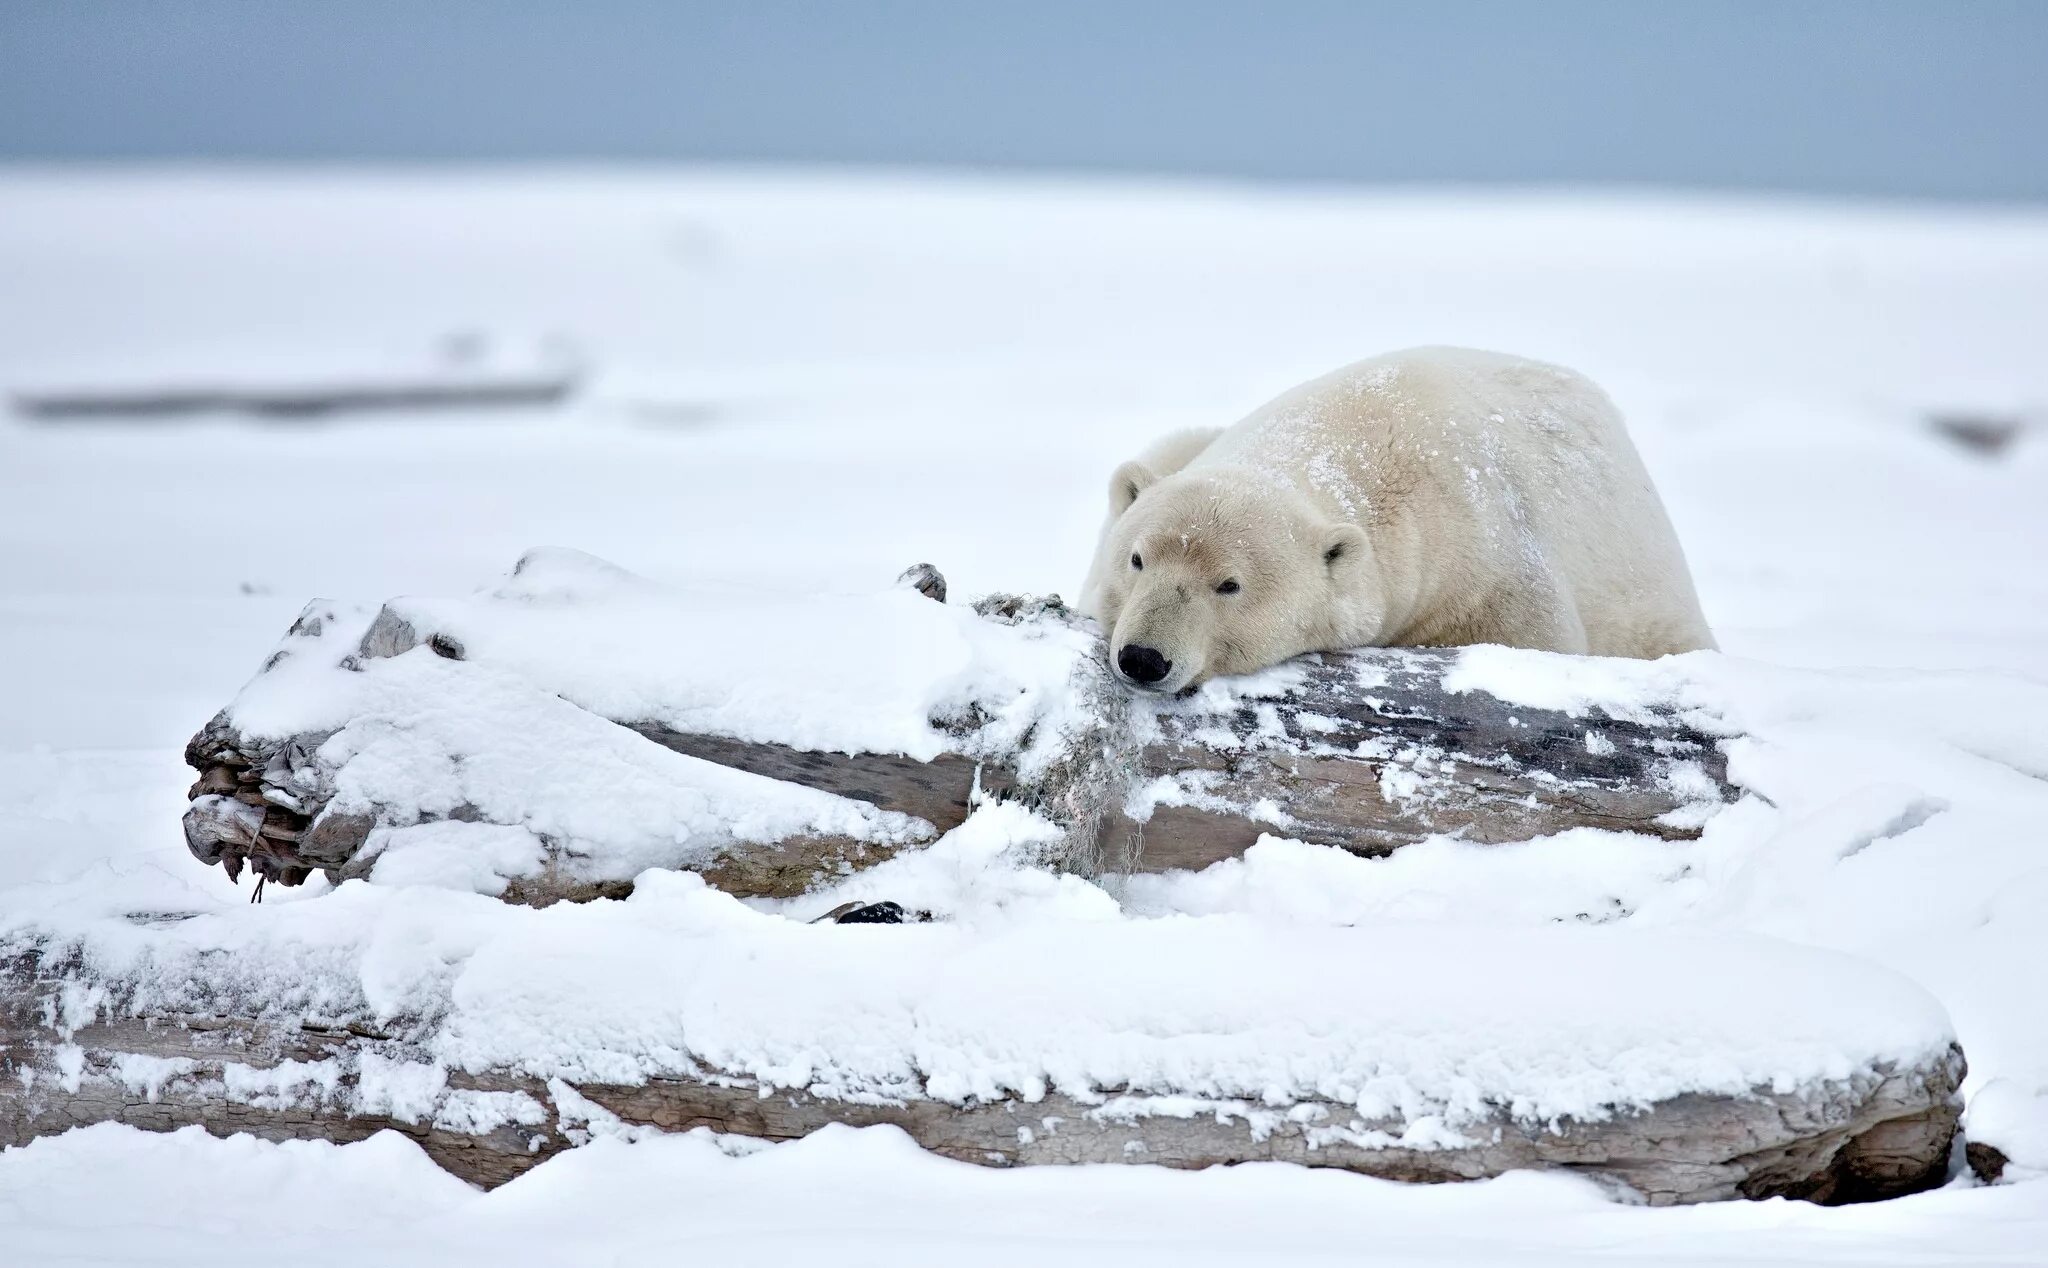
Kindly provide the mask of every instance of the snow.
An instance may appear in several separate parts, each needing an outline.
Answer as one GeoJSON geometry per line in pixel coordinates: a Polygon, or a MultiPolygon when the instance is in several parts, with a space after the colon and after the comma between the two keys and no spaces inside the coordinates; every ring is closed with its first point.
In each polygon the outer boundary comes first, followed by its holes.
{"type": "Polygon", "coordinates": [[[854,1265],[965,1262],[998,1266],[1245,1263],[1532,1264],[1677,1260],[1699,1267],[1865,1263],[2024,1264],[2037,1255],[2041,1223],[2026,1186],[1944,1191],[1881,1208],[1827,1209],[1780,1201],[1655,1210],[1616,1205],[1582,1179],[1518,1174],[1470,1185],[1414,1187],[1264,1163],[1192,1173],[1159,1168],[1039,1168],[999,1172],[924,1155],[893,1129],[828,1130],[801,1142],[754,1151],[730,1150],[703,1131],[630,1143],[601,1138],[488,1195],[469,1191],[392,1133],[347,1146],[208,1139],[193,1129],[162,1137],[96,1126],[0,1155],[0,1209],[9,1221],[11,1255],[22,1264],[304,1265],[577,1264],[688,1261],[752,1266],[814,1260],[854,1265]],[[116,1241],[109,1227],[146,1230],[147,1240],[116,1241]]]}
{"type": "MultiPolygon", "coordinates": [[[[797,597],[754,588],[687,590],[659,586],[581,552],[556,548],[527,551],[503,582],[465,599],[400,598],[384,606],[417,632],[454,639],[462,663],[513,677],[603,718],[664,723],[676,730],[827,751],[901,753],[926,760],[959,745],[932,727],[931,718],[986,714],[997,720],[989,745],[1013,744],[1054,709],[1088,643],[1080,632],[1042,624],[1011,626],[981,619],[966,607],[935,604],[908,587],[872,587],[861,592],[797,597]]],[[[259,675],[229,707],[238,731],[278,737],[333,728],[362,715],[381,665],[371,664],[369,679],[336,668],[357,649],[364,627],[339,620],[324,623],[318,636],[287,638],[290,673],[259,675]]]]}
{"type": "MultiPolygon", "coordinates": [[[[228,374],[254,383],[488,329],[511,347],[559,336],[587,361],[586,388],[559,414],[400,415],[311,426],[0,424],[0,924],[87,940],[106,968],[175,995],[206,946],[289,952],[284,964],[238,955],[238,990],[322,982],[297,1008],[431,1018],[450,1064],[519,1049],[567,1070],[603,1051],[645,1069],[705,997],[779,969],[803,983],[691,1034],[726,1059],[795,1080],[1073,1086],[1172,1068],[1234,1095],[1453,1035],[1409,1014],[1524,1007],[1503,1078],[1545,1108],[1707,1079],[1714,1053],[1754,1062],[1726,1077],[1790,1073],[1959,1036],[1970,1057],[1968,1133],[2009,1153],[2017,1181],[1832,1212],[1781,1202],[1638,1211],[1562,1175],[1422,1190],[1268,1164],[1191,1175],[1137,1167],[993,1172],[929,1158],[883,1128],[755,1150],[614,1131],[488,1196],[466,1189],[392,1136],[336,1148],[93,1128],[0,1154],[0,1221],[13,1261],[584,1262],[692,1254],[712,1261],[989,1262],[1577,1262],[1594,1255],[1699,1263],[2030,1262],[2048,1239],[2048,1025],[2034,976],[2048,953],[2048,729],[2048,503],[2044,505],[2048,218],[2038,214],[1555,195],[1317,194],[1232,188],[724,173],[55,173],[0,174],[0,389],[228,374]],[[424,683],[547,725],[622,684],[724,734],[808,726],[813,743],[926,752],[931,683],[953,699],[1057,682],[1059,647],[1018,647],[888,583],[926,558],[962,593],[1072,591],[1086,565],[1108,468],[1169,429],[1227,422],[1289,385],[1377,350],[1439,342],[1495,347],[1575,366],[1611,389],[1670,508],[1724,651],[1639,666],[1473,650],[1459,681],[1536,706],[1678,699],[1726,723],[1733,776],[1754,793],[1686,845],[1583,832],[1505,847],[1436,840],[1372,862],[1276,835],[1209,873],[1098,887],[1019,865],[1042,821],[990,806],[936,845],[800,901],[743,905],[666,877],[624,904],[525,913],[480,896],[532,857],[514,829],[458,846],[447,826],[390,832],[373,884],[271,893],[261,908],[188,859],[179,834],[182,741],[246,682],[311,595],[358,631],[388,595],[471,595],[537,543],[588,550],[656,583],[659,601],[557,554],[543,571],[622,614],[608,643],[557,655],[545,593],[516,619],[485,598],[416,601],[472,655],[460,667],[414,652],[361,677],[411,717],[424,683]],[[1730,970],[1641,996],[1680,1043],[1660,1048],[1540,972],[1559,955],[1637,985],[1687,951],[1730,970]],[[822,929],[794,923],[848,897],[889,897],[949,918],[917,929],[822,929]],[[609,938],[730,953],[588,991],[609,938]],[[1959,449],[1922,425],[1934,411],[2016,417],[2021,437],[1996,459],[1959,449]],[[1083,983],[1071,1011],[972,989],[1026,969],[1083,983]],[[1498,996],[1421,997],[1460,964],[1513,963],[1498,996]],[[745,674],[676,678],[659,620],[745,674]],[[1271,1043],[1171,1045],[1199,1010],[1271,1043]],[[808,1042],[826,1025],[871,1027],[889,1040],[868,1053],[808,1042]],[[1064,1047],[1019,1050],[1005,1004],[1064,1047]],[[718,624],[739,608],[782,614],[769,629],[718,624]],[[1198,969],[1238,985],[1193,994],[1198,969]]],[[[579,829],[673,856],[740,815],[840,815],[835,805],[761,805],[744,780],[617,758],[618,820],[579,829]]],[[[453,1099],[428,1067],[378,1083],[390,1106],[484,1123],[523,1109],[453,1099]]],[[[387,746],[393,781],[469,741],[428,722],[347,740],[387,746]]],[[[1460,1044],[1363,1093],[1450,1106],[1460,1044]]],[[[311,653],[276,670],[296,718],[332,678],[311,653]]],[[[520,799],[520,815],[570,813],[569,783],[465,790],[520,799]]]]}
{"type": "MultiPolygon", "coordinates": [[[[383,806],[443,817],[468,806],[488,824],[518,825],[562,844],[583,880],[629,879],[648,867],[704,863],[731,840],[774,841],[809,832],[880,843],[912,841],[924,826],[909,817],[671,752],[502,670],[446,662],[420,649],[409,655],[370,662],[359,676],[362,695],[349,723],[321,745],[320,758],[340,767],[332,806],[338,813],[369,812],[383,806]]],[[[534,865],[503,875],[533,875],[534,865]]]]}
{"type": "MultiPolygon", "coordinates": [[[[301,737],[323,771],[333,771],[331,812],[374,816],[383,825],[366,845],[379,879],[503,893],[510,880],[539,874],[548,841],[561,848],[579,882],[629,881],[646,868],[705,864],[733,840],[769,842],[811,833],[893,846],[934,836],[930,823],[653,746],[615,723],[660,723],[688,733],[850,752],[1023,754],[1022,767],[1061,750],[1090,639],[1056,622],[1002,624],[929,600],[906,586],[800,600],[736,589],[705,594],[664,588],[578,551],[528,551],[503,581],[465,599],[394,598],[373,618],[364,607],[315,600],[224,711],[237,734],[274,739],[301,737]],[[958,734],[942,734],[944,720],[959,720],[958,734]],[[841,634],[818,644],[821,627],[841,634]]],[[[218,795],[210,803],[246,816],[257,812],[218,795]]],[[[307,793],[303,780],[273,796],[307,793]]]]}

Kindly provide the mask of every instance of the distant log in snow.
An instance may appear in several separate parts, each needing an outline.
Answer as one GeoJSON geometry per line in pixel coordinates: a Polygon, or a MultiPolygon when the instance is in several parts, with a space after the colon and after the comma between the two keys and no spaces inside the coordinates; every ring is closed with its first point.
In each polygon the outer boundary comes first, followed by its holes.
{"type": "Polygon", "coordinates": [[[2025,415],[2014,412],[1946,410],[1928,414],[1925,421],[1933,432],[1958,447],[1980,457],[1994,459],[2002,457],[2029,428],[2030,421],[2025,415]]]}
{"type": "Polygon", "coordinates": [[[125,387],[87,387],[17,391],[11,398],[16,413],[39,420],[163,418],[202,414],[245,414],[277,419],[303,419],[348,412],[418,410],[536,408],[556,406],[568,397],[579,381],[576,374],[431,377],[408,379],[291,383],[133,385],[125,387]]]}
{"type": "MultiPolygon", "coordinates": [[[[1480,843],[1519,841],[1583,826],[1687,839],[1732,793],[1712,726],[1665,702],[1569,712],[1512,705],[1483,692],[1446,689],[1458,651],[1371,649],[1319,656],[1172,700],[1137,696],[1113,682],[1094,633],[1055,600],[996,596],[953,618],[1002,626],[1013,658],[1056,636],[1069,648],[1060,679],[1002,698],[944,701],[929,722],[930,752],[870,751],[805,741],[802,715],[735,736],[725,715],[695,726],[653,689],[614,690],[605,667],[616,666],[621,684],[652,680],[680,699],[701,694],[695,682],[673,686],[658,637],[586,655],[596,667],[568,665],[579,639],[614,639],[620,622],[650,620],[648,601],[636,596],[626,617],[594,599],[586,617],[558,608],[539,652],[516,640],[534,605],[517,593],[440,606],[394,600],[365,625],[315,604],[245,697],[277,670],[303,678],[313,657],[338,681],[419,649],[406,691],[456,690],[469,664],[520,673],[553,702],[584,703],[581,739],[521,756],[449,751],[449,760],[576,763],[575,745],[627,739],[840,799],[861,812],[831,825],[733,835],[665,858],[739,895],[789,896],[931,840],[965,821],[975,796],[1020,799],[1058,824],[1064,836],[1045,861],[1087,874],[1197,868],[1240,854],[1266,832],[1378,856],[1440,833],[1480,843]]],[[[253,723],[231,706],[190,741],[186,759],[199,773],[184,828],[198,859],[293,886],[317,870],[337,879],[366,874],[376,863],[363,849],[379,829],[443,820],[532,826],[531,809],[419,798],[410,785],[389,795],[363,790],[350,771],[360,749],[334,738],[359,719],[332,715],[297,730],[264,709],[253,723]]],[[[506,898],[535,904],[626,892],[633,871],[605,868],[603,844],[542,831],[545,862],[507,885],[506,898]]],[[[918,593],[944,593],[944,579],[927,566],[905,576],[918,593]]],[[[734,667],[739,692],[778,669],[734,667]]],[[[853,664],[820,689],[845,694],[861,669],[853,664]]],[[[496,738],[471,734],[450,744],[478,749],[496,738]]],[[[936,689],[912,675],[896,696],[936,689]]]]}
{"type": "Polygon", "coordinates": [[[167,418],[199,414],[246,414],[275,419],[304,419],[345,412],[531,408],[557,406],[575,390],[583,374],[576,351],[557,337],[529,345],[507,342],[481,330],[459,330],[424,348],[359,347],[351,351],[286,352],[284,361],[258,354],[226,368],[176,363],[119,367],[117,375],[86,382],[13,385],[12,406],[22,416],[42,420],[167,418]]]}

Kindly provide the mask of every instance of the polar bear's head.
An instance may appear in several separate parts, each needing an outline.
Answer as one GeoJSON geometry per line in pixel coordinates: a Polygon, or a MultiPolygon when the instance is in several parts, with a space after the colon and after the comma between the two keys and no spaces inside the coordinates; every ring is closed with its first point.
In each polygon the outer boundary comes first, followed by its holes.
{"type": "Polygon", "coordinates": [[[1140,462],[1119,466],[1110,483],[1110,508],[1086,605],[1108,634],[1110,660],[1126,683],[1171,694],[1214,676],[1256,671],[1307,651],[1341,647],[1362,628],[1377,629],[1379,606],[1372,549],[1367,535],[1356,525],[1331,521],[1288,484],[1256,472],[1234,468],[1201,468],[1158,479],[1140,462]]]}

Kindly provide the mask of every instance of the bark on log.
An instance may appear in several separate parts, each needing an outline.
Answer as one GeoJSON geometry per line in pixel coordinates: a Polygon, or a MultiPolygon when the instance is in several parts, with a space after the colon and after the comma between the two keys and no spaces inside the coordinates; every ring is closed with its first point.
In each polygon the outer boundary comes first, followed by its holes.
{"type": "Polygon", "coordinates": [[[172,1015],[93,1022],[65,1035],[52,1024],[68,973],[29,954],[0,965],[0,1148],[90,1123],[113,1121],[155,1131],[197,1125],[219,1136],[244,1131],[269,1139],[356,1140],[388,1127],[415,1139],[438,1164],[465,1180],[493,1188],[584,1138],[593,1116],[670,1131],[702,1127],[768,1141],[797,1139],[828,1124],[895,1125],[932,1152],[977,1164],[1145,1163],[1188,1168],[1255,1160],[1280,1160],[1416,1183],[1477,1179],[1525,1168],[1570,1170],[1630,1191],[1657,1205],[1785,1195],[1831,1205],[1881,1199],[1942,1184],[1956,1130],[1964,1062],[1959,1048],[1919,1069],[1889,1069],[1790,1092],[1759,1087],[1746,1096],[1682,1095],[1604,1120],[1533,1126],[1505,1118],[1467,1132],[1477,1145],[1426,1149],[1367,1146],[1359,1134],[1400,1123],[1358,1123],[1348,1105],[1308,1102],[1292,1107],[1225,1105],[1170,1112],[1083,1102],[1055,1093],[1033,1102],[1005,1098],[962,1106],[924,1099],[869,1105],[776,1089],[706,1071],[702,1078],[654,1080],[638,1086],[571,1085],[516,1074],[450,1075],[428,1103],[396,1104],[375,1085],[419,1085],[402,1072],[428,1072],[427,1056],[407,1035],[317,1024],[280,1025],[233,1017],[172,1015]]]}
{"type": "MultiPolygon", "coordinates": [[[[1114,683],[1099,650],[1072,688],[1087,722],[1068,735],[1059,758],[1026,778],[1016,754],[969,757],[977,719],[933,719],[961,749],[926,762],[888,753],[832,753],[684,731],[637,717],[610,720],[675,752],[907,814],[929,826],[928,840],[962,823],[976,794],[1018,798],[1040,807],[1067,831],[1061,863],[1084,873],[1198,868],[1240,854],[1266,831],[1378,856],[1439,833],[1492,844],[1587,827],[1691,839],[1714,808],[1733,797],[1717,733],[1672,708],[1621,717],[1512,706],[1486,694],[1445,689],[1455,650],[1371,649],[1306,657],[1289,673],[1240,682],[1234,692],[1169,700],[1135,695],[1114,683]]],[[[334,775],[316,756],[328,731],[276,739],[245,736],[223,712],[190,741],[186,760],[200,773],[184,823],[188,845],[198,860],[293,886],[318,869],[337,879],[366,872],[358,852],[387,815],[331,811],[334,775]]],[[[734,843],[697,869],[740,895],[786,897],[891,856],[898,848],[818,834],[794,840],[734,843]]],[[[366,632],[355,656],[362,662],[425,647],[446,660],[464,659],[459,637],[419,628],[387,608],[366,632]]],[[[551,874],[513,887],[508,898],[535,903],[617,894],[625,879],[596,883],[551,874]]],[[[1057,600],[997,596],[975,605],[987,619],[1010,623],[1075,620],[1057,600]]],[[[925,565],[906,574],[905,584],[943,594],[944,578],[925,565]]],[[[432,817],[398,806],[396,822],[432,817]]]]}

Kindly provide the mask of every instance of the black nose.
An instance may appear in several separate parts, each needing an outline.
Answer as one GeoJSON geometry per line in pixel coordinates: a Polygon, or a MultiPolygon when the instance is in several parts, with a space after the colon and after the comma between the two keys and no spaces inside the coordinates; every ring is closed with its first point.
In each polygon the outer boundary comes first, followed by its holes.
{"type": "Polygon", "coordinates": [[[1148,685],[1162,681],[1171,670],[1171,662],[1156,649],[1142,645],[1126,644],[1118,653],[1117,664],[1122,673],[1136,683],[1148,685]]]}

